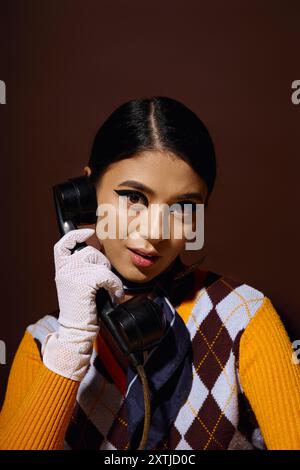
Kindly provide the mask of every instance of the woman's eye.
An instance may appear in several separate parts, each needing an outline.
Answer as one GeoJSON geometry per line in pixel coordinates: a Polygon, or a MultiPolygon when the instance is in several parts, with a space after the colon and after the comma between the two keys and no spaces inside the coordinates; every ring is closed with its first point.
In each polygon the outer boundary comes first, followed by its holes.
{"type": "Polygon", "coordinates": [[[141,203],[141,204],[145,205],[147,204],[147,200],[145,196],[142,193],[134,191],[124,190],[115,190],[115,191],[118,195],[127,197],[130,203],[135,204],[141,203]]]}
{"type": "MultiPolygon", "coordinates": [[[[176,205],[180,206],[182,215],[183,214],[186,213],[188,214],[196,212],[197,204],[190,201],[184,201],[182,202],[176,203],[175,207],[175,211],[177,211],[177,210],[176,205]]],[[[178,212],[180,212],[180,210],[179,208],[178,212]]]]}
{"type": "MultiPolygon", "coordinates": [[[[147,198],[144,195],[144,194],[138,191],[126,190],[114,190],[117,194],[121,196],[126,197],[129,203],[134,204],[139,204],[147,206],[148,204],[147,198]]],[[[197,204],[190,201],[182,201],[176,203],[173,208],[173,212],[180,214],[194,214],[196,210],[197,204]]]]}

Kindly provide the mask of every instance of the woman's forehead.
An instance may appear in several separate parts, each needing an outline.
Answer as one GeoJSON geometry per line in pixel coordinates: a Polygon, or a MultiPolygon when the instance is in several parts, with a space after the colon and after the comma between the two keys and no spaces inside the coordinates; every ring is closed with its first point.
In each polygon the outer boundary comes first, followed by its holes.
{"type": "Polygon", "coordinates": [[[137,181],[152,189],[154,193],[169,192],[183,193],[193,191],[205,191],[206,184],[188,163],[178,157],[166,152],[152,151],[145,151],[132,157],[121,160],[112,164],[105,173],[102,181],[104,186],[114,184],[121,184],[127,181],[137,181]]]}

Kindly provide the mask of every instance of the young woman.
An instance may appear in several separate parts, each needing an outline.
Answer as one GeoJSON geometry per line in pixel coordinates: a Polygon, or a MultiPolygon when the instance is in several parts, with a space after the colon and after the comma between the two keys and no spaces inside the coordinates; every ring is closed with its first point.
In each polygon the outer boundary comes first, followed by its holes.
{"type": "Polygon", "coordinates": [[[175,227],[186,224],[178,209],[188,207],[190,218],[189,230],[197,228],[197,203],[206,205],[215,182],[216,168],[214,148],[208,131],[196,115],[184,105],[165,96],[127,102],[114,111],[99,130],[95,138],[88,166],[83,169],[88,181],[95,186],[98,204],[108,204],[115,209],[117,228],[126,221],[127,237],[103,237],[99,228],[103,216],[98,217],[95,229],[83,228],[71,230],[54,245],[55,277],[59,307],[58,317],[48,315],[28,327],[15,356],[0,417],[0,448],[8,449],[137,449],[143,434],[144,412],[143,388],[134,368],[99,326],[95,297],[97,290],[103,287],[108,293],[115,308],[138,294],[154,299],[164,315],[166,323],[163,340],[144,355],[144,369],[149,382],[151,413],[150,430],[142,447],[149,449],[217,449],[300,449],[300,367],[292,361],[292,348],[282,323],[271,302],[262,292],[246,284],[194,266],[188,270],[181,261],[188,236],[175,237],[175,227]],[[170,237],[162,237],[160,212],[149,218],[151,207],[163,204],[170,206],[170,237]],[[139,203],[145,217],[139,228],[129,224],[135,218],[126,210],[139,203]],[[76,244],[87,240],[94,234],[98,237],[99,247],[89,246],[77,251],[72,251],[76,244]]]}

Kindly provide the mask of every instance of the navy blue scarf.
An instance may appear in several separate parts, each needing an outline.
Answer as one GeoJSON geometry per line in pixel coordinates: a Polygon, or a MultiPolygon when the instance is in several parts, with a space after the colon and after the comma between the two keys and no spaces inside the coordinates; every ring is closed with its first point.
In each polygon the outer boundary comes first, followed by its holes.
{"type": "MultiPolygon", "coordinates": [[[[151,405],[151,422],[148,440],[145,449],[152,449],[164,438],[182,406],[186,400],[192,384],[192,374],[191,345],[190,334],[182,319],[166,297],[158,297],[153,300],[164,310],[167,322],[167,331],[160,344],[151,351],[144,365],[149,385],[151,405]]],[[[128,416],[128,429],[131,449],[137,449],[142,434],[144,415],[144,405],[142,385],[134,369],[130,365],[127,374],[127,390],[125,398],[128,416]]]]}

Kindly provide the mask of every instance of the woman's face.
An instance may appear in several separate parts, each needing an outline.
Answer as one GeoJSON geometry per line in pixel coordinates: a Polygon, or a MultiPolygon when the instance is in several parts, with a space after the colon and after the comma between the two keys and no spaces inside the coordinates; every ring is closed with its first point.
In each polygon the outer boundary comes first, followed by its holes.
{"type": "MultiPolygon", "coordinates": [[[[188,164],[179,158],[164,151],[144,151],[138,155],[114,163],[109,166],[103,175],[97,186],[97,199],[98,205],[109,204],[114,208],[116,215],[116,237],[101,239],[100,222],[106,214],[97,216],[96,233],[101,246],[101,250],[120,274],[128,280],[136,282],[147,282],[167,269],[170,265],[183,250],[186,242],[186,237],[175,238],[175,227],[184,223],[178,212],[171,212],[168,238],[163,238],[162,221],[162,213],[159,209],[153,212],[149,211],[152,204],[166,204],[170,206],[175,203],[181,203],[180,206],[184,207],[182,203],[198,203],[205,202],[207,194],[207,185],[188,164]],[[135,254],[131,250],[142,250],[146,252],[154,252],[159,255],[150,261],[135,254]],[[127,211],[135,205],[139,205],[142,211],[129,216],[127,211]],[[120,223],[123,228],[126,223],[126,237],[118,238],[120,223]],[[143,214],[140,225],[136,226],[131,222],[139,215],[143,214]],[[187,193],[198,193],[200,197],[181,197],[187,193]],[[119,196],[124,206],[119,207],[119,196]]],[[[90,175],[89,167],[85,167],[85,174],[90,175]]]]}

